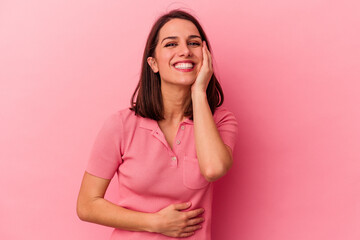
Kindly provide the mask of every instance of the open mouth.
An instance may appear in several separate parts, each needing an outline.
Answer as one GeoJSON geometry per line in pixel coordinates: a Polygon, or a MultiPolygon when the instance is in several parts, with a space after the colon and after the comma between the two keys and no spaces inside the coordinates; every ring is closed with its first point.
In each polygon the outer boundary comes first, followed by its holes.
{"type": "Polygon", "coordinates": [[[177,63],[173,65],[174,68],[179,71],[185,72],[189,72],[193,70],[195,66],[195,64],[193,63],[177,63]]]}

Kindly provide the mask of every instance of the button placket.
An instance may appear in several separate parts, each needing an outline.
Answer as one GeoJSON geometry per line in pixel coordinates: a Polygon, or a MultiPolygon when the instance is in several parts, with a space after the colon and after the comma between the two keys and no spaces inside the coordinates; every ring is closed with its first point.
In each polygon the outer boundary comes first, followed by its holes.
{"type": "Polygon", "coordinates": [[[178,157],[174,156],[172,157],[171,158],[171,165],[173,166],[177,166],[178,160],[177,162],[177,158],[178,157]]]}
{"type": "Polygon", "coordinates": [[[175,137],[176,141],[175,142],[174,149],[177,148],[176,145],[180,145],[181,141],[180,139],[183,134],[184,134],[183,131],[185,128],[185,126],[184,125],[180,125],[180,128],[178,128],[182,130],[179,131],[179,129],[175,137]]]}
{"type": "MultiPolygon", "coordinates": [[[[180,138],[179,140],[178,138],[175,143],[177,144],[175,145],[179,145],[181,142],[180,138]]],[[[182,131],[186,128],[185,127],[184,125],[181,125],[180,128],[182,131]]],[[[177,138],[180,133],[181,137],[183,134],[180,132],[178,132],[176,136],[177,138]]]]}
{"type": "Polygon", "coordinates": [[[175,156],[179,150],[182,151],[179,148],[180,143],[181,145],[181,140],[180,140],[184,133],[185,127],[185,125],[181,124],[179,129],[176,135],[175,140],[176,138],[175,143],[172,149],[166,140],[164,135],[161,130],[159,126],[155,129],[154,129],[152,133],[154,136],[156,138],[164,144],[164,145],[168,150],[170,161],[170,165],[173,167],[177,167],[178,163],[178,158],[175,156]]]}

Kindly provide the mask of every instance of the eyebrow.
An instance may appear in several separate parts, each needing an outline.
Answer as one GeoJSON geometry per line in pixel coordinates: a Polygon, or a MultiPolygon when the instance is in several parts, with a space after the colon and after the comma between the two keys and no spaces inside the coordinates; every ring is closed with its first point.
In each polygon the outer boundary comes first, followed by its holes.
{"type": "MultiPolygon", "coordinates": [[[[169,39],[177,39],[180,37],[176,36],[171,36],[164,38],[161,42],[161,44],[164,40],[169,39]]],[[[189,35],[188,38],[191,39],[196,38],[200,38],[201,40],[201,37],[197,35],[189,35]]]]}

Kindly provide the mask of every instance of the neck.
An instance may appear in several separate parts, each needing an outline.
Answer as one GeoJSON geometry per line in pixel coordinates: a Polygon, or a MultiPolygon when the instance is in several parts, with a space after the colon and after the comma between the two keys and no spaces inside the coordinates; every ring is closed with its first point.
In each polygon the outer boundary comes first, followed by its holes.
{"type": "Polygon", "coordinates": [[[161,86],[162,93],[162,97],[164,109],[164,118],[166,119],[161,121],[169,122],[178,123],[184,120],[185,120],[184,113],[185,109],[189,103],[191,99],[190,88],[188,87],[179,87],[178,85],[174,87],[163,87],[164,85],[163,83],[161,86]]]}

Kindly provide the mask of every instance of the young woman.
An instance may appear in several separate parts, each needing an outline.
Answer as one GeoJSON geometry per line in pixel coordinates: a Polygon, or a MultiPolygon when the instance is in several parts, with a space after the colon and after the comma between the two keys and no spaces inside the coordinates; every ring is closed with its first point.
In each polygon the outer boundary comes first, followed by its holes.
{"type": "Polygon", "coordinates": [[[168,239],[190,237],[189,239],[206,240],[211,239],[211,207],[213,186],[212,182],[225,175],[232,165],[232,154],[238,129],[238,125],[233,113],[221,106],[224,100],[222,89],[213,72],[209,42],[199,22],[190,14],[180,10],[174,10],[158,18],[154,24],[148,37],[144,52],[140,80],[131,100],[131,107],[120,110],[108,117],[96,138],[86,170],[84,174],[77,202],[77,213],[81,220],[114,227],[111,239],[145,240],[150,239],[168,239]],[[120,201],[114,204],[104,199],[105,192],[116,171],[118,176],[120,201]]]}

